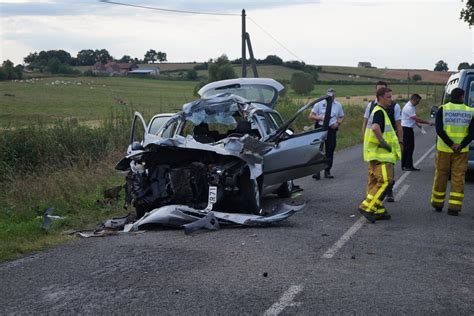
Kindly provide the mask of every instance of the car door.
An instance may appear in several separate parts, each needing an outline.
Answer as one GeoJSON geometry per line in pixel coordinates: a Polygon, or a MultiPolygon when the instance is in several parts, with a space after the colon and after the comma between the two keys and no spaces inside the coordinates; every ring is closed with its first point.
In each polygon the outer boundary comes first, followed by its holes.
{"type": "Polygon", "coordinates": [[[264,177],[263,179],[264,185],[272,185],[307,176],[319,171],[327,167],[327,160],[324,152],[323,145],[327,135],[327,131],[332,105],[332,97],[325,96],[309,103],[304,106],[298,111],[274,133],[266,140],[274,142],[275,146],[273,149],[264,155],[263,172],[264,177]],[[287,132],[292,122],[307,109],[311,107],[316,103],[323,100],[327,100],[327,105],[323,127],[297,134],[287,132]]]}

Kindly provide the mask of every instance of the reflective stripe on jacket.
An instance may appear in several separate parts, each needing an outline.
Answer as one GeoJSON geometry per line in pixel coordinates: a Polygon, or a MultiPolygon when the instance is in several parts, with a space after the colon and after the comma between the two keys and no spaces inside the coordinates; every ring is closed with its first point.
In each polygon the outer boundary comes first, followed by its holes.
{"type": "MultiPolygon", "coordinates": [[[[450,139],[456,144],[461,144],[462,140],[468,135],[469,131],[468,132],[469,125],[473,117],[474,113],[474,109],[469,107],[464,104],[456,104],[451,102],[440,106],[443,110],[443,128],[450,139]]],[[[437,140],[437,149],[444,152],[453,153],[453,151],[438,135],[437,140]]],[[[468,152],[469,150],[468,145],[461,150],[461,152],[468,152]]]]}
{"type": "Polygon", "coordinates": [[[364,138],[364,161],[370,161],[374,160],[392,163],[394,163],[398,160],[400,160],[401,155],[401,151],[397,136],[393,128],[390,120],[386,112],[381,106],[377,105],[372,112],[369,118],[364,138]],[[384,129],[382,136],[387,143],[392,148],[391,152],[384,148],[380,147],[380,144],[372,128],[373,119],[374,115],[377,111],[382,111],[384,116],[384,120],[385,124],[384,129]]]}

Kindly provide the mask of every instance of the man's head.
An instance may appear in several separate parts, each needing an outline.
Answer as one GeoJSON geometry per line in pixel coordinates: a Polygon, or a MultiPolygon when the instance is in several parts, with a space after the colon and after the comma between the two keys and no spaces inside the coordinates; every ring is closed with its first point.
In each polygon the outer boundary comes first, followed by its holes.
{"type": "Polygon", "coordinates": [[[389,87],[388,86],[386,82],[382,81],[378,81],[375,86],[376,90],[375,88],[376,93],[379,89],[384,87],[385,88],[389,87]]]}
{"type": "Polygon", "coordinates": [[[334,101],[336,94],[336,90],[332,88],[329,88],[327,91],[327,95],[332,97],[334,101]]]}
{"type": "Polygon", "coordinates": [[[465,94],[463,89],[459,88],[456,88],[451,91],[451,102],[460,104],[464,103],[464,98],[465,94]]]}
{"type": "Polygon", "coordinates": [[[376,91],[377,102],[378,104],[385,108],[392,104],[392,90],[388,88],[384,87],[381,88],[376,91]]]}
{"type": "Polygon", "coordinates": [[[411,104],[415,106],[419,104],[421,100],[422,99],[420,95],[415,93],[411,95],[410,100],[411,104]]]}

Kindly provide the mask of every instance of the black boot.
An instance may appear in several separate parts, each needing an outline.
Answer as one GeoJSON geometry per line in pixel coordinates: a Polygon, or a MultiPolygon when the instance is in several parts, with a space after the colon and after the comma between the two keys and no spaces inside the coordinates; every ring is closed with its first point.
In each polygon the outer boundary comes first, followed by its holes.
{"type": "Polygon", "coordinates": [[[331,175],[330,172],[331,171],[325,170],[324,175],[325,178],[330,179],[334,178],[335,177],[331,175]]]}

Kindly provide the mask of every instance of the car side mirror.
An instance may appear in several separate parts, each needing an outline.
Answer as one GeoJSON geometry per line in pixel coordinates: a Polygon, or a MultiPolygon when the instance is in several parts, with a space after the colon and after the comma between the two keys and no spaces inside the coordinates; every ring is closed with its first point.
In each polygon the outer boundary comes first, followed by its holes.
{"type": "Polygon", "coordinates": [[[137,141],[133,141],[133,143],[131,145],[131,150],[133,151],[138,150],[142,150],[144,149],[141,143],[142,142],[137,141]]]}
{"type": "Polygon", "coordinates": [[[434,104],[431,108],[430,116],[431,118],[435,118],[436,115],[438,111],[439,107],[435,105],[434,104]]]}

